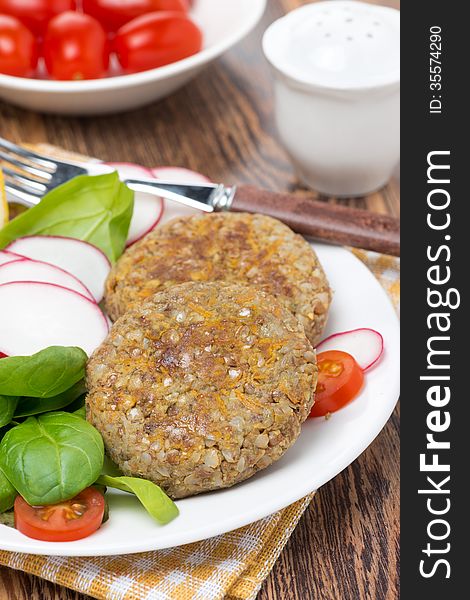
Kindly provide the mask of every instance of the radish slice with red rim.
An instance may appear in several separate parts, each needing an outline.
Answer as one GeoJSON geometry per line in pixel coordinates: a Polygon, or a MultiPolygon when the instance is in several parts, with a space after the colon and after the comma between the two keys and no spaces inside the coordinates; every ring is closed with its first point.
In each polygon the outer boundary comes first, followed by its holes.
{"type": "Polygon", "coordinates": [[[163,198],[140,192],[135,192],[134,210],[129,229],[128,238],[126,244],[127,247],[131,245],[142,238],[156,227],[160,221],[163,214],[164,206],[163,198]]]}
{"type": "Polygon", "coordinates": [[[98,347],[107,335],[109,330],[105,315],[95,302],[76,292],[54,284],[33,282],[15,282],[0,285],[0,324],[2,352],[10,356],[31,355],[48,346],[79,346],[89,355],[98,347]]]}
{"type": "Polygon", "coordinates": [[[0,266],[6,264],[16,261],[21,260],[24,258],[11,252],[6,251],[4,250],[0,250],[0,266]]]}
{"type": "Polygon", "coordinates": [[[121,179],[140,178],[144,178],[153,177],[151,169],[142,166],[134,163],[116,162],[110,162],[106,165],[113,167],[118,173],[121,179]]]}
{"type": "Polygon", "coordinates": [[[384,349],[384,343],[383,336],[376,330],[369,328],[360,328],[352,330],[333,334],[318,344],[316,348],[317,353],[323,352],[329,350],[337,350],[346,352],[353,356],[361,368],[365,371],[372,367],[379,360],[383,353],[384,349]]]}
{"type": "MultiPolygon", "coordinates": [[[[130,246],[155,228],[162,216],[164,207],[163,199],[150,193],[135,192],[134,199],[134,210],[131,221],[126,246],[130,246]]],[[[106,163],[118,171],[119,176],[122,180],[130,178],[154,178],[150,169],[131,163],[106,163]]]]}
{"type": "Polygon", "coordinates": [[[175,167],[156,167],[150,170],[154,178],[165,180],[169,182],[185,183],[191,184],[192,183],[210,183],[210,179],[199,173],[185,168],[175,167]]]}
{"type": "Polygon", "coordinates": [[[111,266],[107,257],[99,248],[87,242],[73,238],[56,236],[29,236],[14,240],[7,248],[9,250],[31,259],[46,262],[56,266],[70,273],[82,282],[91,293],[96,302],[100,302],[103,297],[105,281],[110,270],[111,266]]]}
{"type": "Polygon", "coordinates": [[[66,271],[58,267],[48,263],[27,258],[15,260],[0,266],[0,284],[21,281],[51,283],[70,289],[79,293],[94,301],[94,297],[82,282],[73,275],[66,271]]]}
{"type": "MultiPolygon", "coordinates": [[[[183,168],[165,166],[167,167],[157,167],[151,170],[155,178],[170,182],[186,184],[206,184],[211,182],[205,175],[183,168]]],[[[191,208],[175,202],[165,201],[165,208],[164,223],[182,216],[195,215],[200,214],[200,210],[195,208],[191,208]]]]}

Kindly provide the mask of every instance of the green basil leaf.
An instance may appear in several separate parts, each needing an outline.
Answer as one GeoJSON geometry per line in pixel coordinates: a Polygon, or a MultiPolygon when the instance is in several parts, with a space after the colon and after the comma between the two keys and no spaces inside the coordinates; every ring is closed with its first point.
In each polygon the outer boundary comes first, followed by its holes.
{"type": "Polygon", "coordinates": [[[84,405],[72,413],[74,414],[81,418],[81,419],[86,420],[86,406],[84,405]]]}
{"type": "Polygon", "coordinates": [[[9,430],[13,427],[17,425],[18,425],[18,423],[14,421],[10,421],[10,423],[9,424],[5,426],[0,428],[0,442],[9,430]]]}
{"type": "Polygon", "coordinates": [[[56,412],[29,418],[8,432],[0,444],[0,467],[14,488],[30,505],[46,505],[58,503],[73,497],[96,481],[102,471],[104,456],[104,446],[101,436],[93,426],[76,415],[63,412],[56,412]]]}
{"type": "Polygon", "coordinates": [[[15,410],[17,406],[19,398],[16,396],[10,396],[0,395],[0,428],[8,425],[11,421],[14,415],[15,410]]]}
{"type": "Polygon", "coordinates": [[[102,475],[106,475],[114,477],[122,476],[123,474],[116,463],[106,454],[105,455],[104,462],[103,466],[102,475]]]}
{"type": "Polygon", "coordinates": [[[101,475],[96,482],[107,487],[117,489],[134,494],[139,500],[150,515],[158,522],[163,525],[168,523],[179,515],[179,511],[176,505],[164,492],[161,488],[152,482],[143,479],[123,476],[117,477],[113,477],[106,475],[101,475]]]}
{"type": "Polygon", "coordinates": [[[15,499],[17,495],[16,491],[7,478],[0,468],[0,514],[12,508],[15,499]]]}
{"type": "MultiPolygon", "coordinates": [[[[66,406],[65,410],[70,413],[79,414],[78,411],[83,411],[81,410],[85,409],[86,391],[82,395],[78,396],[71,404],[66,406]]],[[[85,417],[83,418],[86,418],[86,414],[85,412],[85,417]]]]}
{"type": "Polygon", "coordinates": [[[63,392],[79,381],[84,378],[87,355],[82,349],[75,347],[51,346],[31,356],[21,356],[7,357],[0,360],[0,394],[12,396],[31,396],[37,398],[50,398],[63,392]]]}
{"type": "Polygon", "coordinates": [[[49,412],[56,411],[69,407],[76,400],[83,395],[86,391],[84,380],[81,380],[75,384],[64,392],[49,398],[21,397],[14,413],[15,418],[27,417],[49,412]]]}
{"type": "Polygon", "coordinates": [[[44,196],[39,204],[16,217],[0,231],[0,248],[4,247],[17,238],[29,235],[60,235],[88,241],[101,249],[113,263],[124,251],[133,210],[133,192],[119,180],[119,175],[115,172],[110,174],[95,176],[79,176],[59,186],[44,196]]]}

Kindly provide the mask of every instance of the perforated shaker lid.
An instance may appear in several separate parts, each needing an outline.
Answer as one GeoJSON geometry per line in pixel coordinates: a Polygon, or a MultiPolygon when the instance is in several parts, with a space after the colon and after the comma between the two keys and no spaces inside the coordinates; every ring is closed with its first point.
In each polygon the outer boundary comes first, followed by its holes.
{"type": "Polygon", "coordinates": [[[350,0],[330,0],[305,5],[291,12],[271,25],[266,32],[263,41],[263,49],[268,60],[279,70],[291,78],[307,84],[337,89],[348,89],[367,88],[391,84],[400,80],[400,14],[397,10],[350,0]]]}

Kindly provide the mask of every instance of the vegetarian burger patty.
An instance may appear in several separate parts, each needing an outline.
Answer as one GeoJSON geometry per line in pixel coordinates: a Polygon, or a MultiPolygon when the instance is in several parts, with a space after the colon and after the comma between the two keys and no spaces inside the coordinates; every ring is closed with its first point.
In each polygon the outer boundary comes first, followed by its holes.
{"type": "Polygon", "coordinates": [[[317,376],[315,353],[306,337],[302,326],[275,298],[251,286],[189,282],[160,292],[119,318],[105,341],[92,355],[87,368],[87,418],[102,434],[108,453],[125,474],[149,479],[162,486],[172,498],[178,498],[229,486],[246,479],[282,456],[296,439],[312,405],[317,376]]]}
{"type": "Polygon", "coordinates": [[[262,215],[238,213],[215,213],[178,218],[153,231],[126,251],[112,270],[107,281],[105,298],[107,310],[113,321],[135,304],[159,291],[180,283],[191,281],[220,281],[252,284],[278,298],[303,325],[308,338],[314,346],[320,341],[326,320],[331,299],[331,294],[326,277],[314,251],[306,241],[278,220],[262,215]]]}

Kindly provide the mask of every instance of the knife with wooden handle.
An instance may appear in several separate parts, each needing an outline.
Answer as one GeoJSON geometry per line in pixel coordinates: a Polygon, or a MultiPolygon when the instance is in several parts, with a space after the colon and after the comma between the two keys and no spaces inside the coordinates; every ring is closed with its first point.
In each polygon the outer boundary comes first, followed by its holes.
{"type": "Polygon", "coordinates": [[[188,184],[146,179],[124,179],[125,183],[137,191],[149,191],[160,194],[165,198],[208,212],[219,211],[229,211],[258,213],[274,217],[282,221],[296,232],[316,239],[338,244],[352,246],[392,255],[400,256],[400,227],[398,219],[364,210],[331,204],[292,194],[276,193],[253,186],[245,185],[229,187],[222,184],[188,184]]]}
{"type": "MultiPolygon", "coordinates": [[[[304,235],[338,244],[348,245],[399,256],[400,249],[399,220],[391,217],[353,208],[329,204],[291,194],[278,194],[247,185],[229,187],[221,183],[188,184],[144,178],[123,178],[124,182],[132,189],[155,194],[167,199],[197,208],[207,212],[229,210],[264,214],[272,216],[284,222],[295,231],[304,235]]],[[[0,137],[0,160],[8,166],[2,166],[5,177],[5,187],[8,197],[29,207],[37,204],[45,194],[66,181],[79,175],[99,175],[111,172],[116,168],[96,161],[57,160],[49,156],[23,148],[0,137]]]]}
{"type": "Polygon", "coordinates": [[[296,195],[275,193],[252,186],[239,185],[231,204],[230,210],[241,212],[256,212],[274,217],[280,220],[297,232],[307,236],[337,244],[347,245],[375,251],[396,256],[400,256],[400,226],[399,219],[359,209],[331,204],[296,195]]]}

